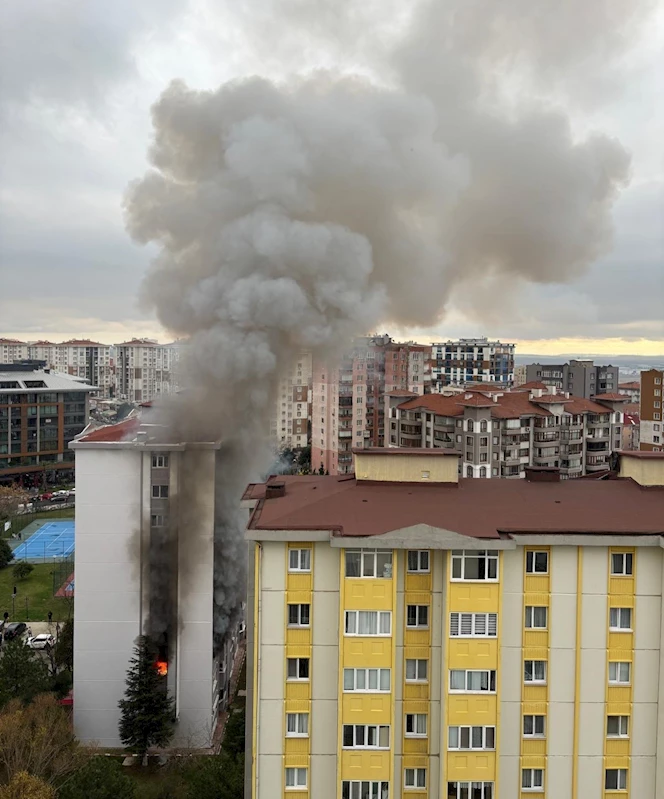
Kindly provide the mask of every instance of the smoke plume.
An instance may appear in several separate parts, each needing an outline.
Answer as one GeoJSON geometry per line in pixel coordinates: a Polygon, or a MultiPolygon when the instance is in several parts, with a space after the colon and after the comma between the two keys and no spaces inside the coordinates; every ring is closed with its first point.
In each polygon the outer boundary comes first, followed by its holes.
{"type": "MultiPolygon", "coordinates": [[[[366,27],[361,39],[369,69],[381,80],[323,70],[279,82],[258,76],[230,82],[213,91],[195,91],[175,80],[153,107],[154,141],[149,154],[153,168],[127,191],[127,227],[136,241],[156,243],[160,251],[144,283],[143,296],[167,329],[188,339],[185,390],[164,409],[176,434],[187,440],[222,439],[227,446],[224,475],[220,478],[216,542],[223,571],[217,575],[217,605],[225,624],[244,587],[231,579],[242,570],[241,523],[236,516],[238,493],[260,456],[276,380],[301,349],[324,353],[383,322],[424,327],[440,319],[453,291],[488,277],[553,283],[574,279],[611,244],[611,206],[628,177],[629,158],[619,143],[598,133],[579,138],[560,102],[571,106],[605,74],[615,74],[613,58],[626,47],[626,32],[642,20],[651,2],[617,3],[613,0],[561,1],[553,12],[526,0],[450,0],[419,5],[399,37],[367,44],[366,27]]],[[[320,40],[326,34],[307,2],[273,2],[275,24],[320,40]]],[[[333,50],[357,56],[355,4],[340,2],[333,50]]],[[[270,29],[270,49],[279,37],[270,29]]]]}

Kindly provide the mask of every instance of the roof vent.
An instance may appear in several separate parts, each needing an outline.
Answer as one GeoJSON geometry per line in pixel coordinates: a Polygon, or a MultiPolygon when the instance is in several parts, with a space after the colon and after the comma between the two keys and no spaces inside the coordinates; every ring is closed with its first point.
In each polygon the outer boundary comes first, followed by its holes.
{"type": "Polygon", "coordinates": [[[286,490],[286,486],[284,482],[275,482],[273,483],[268,483],[266,487],[265,498],[268,499],[272,499],[281,497],[285,496],[286,490]]]}

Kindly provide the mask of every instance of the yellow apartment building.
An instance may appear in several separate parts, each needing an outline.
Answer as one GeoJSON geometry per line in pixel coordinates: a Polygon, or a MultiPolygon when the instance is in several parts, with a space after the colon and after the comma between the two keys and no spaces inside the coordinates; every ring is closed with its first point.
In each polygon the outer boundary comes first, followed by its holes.
{"type": "Polygon", "coordinates": [[[532,470],[524,481],[458,479],[456,454],[442,450],[382,449],[355,451],[355,476],[285,476],[248,486],[243,502],[252,512],[246,535],[250,544],[246,798],[255,799],[655,799],[664,797],[664,682],[662,592],[664,581],[664,453],[623,453],[613,479],[560,481],[555,470],[532,470]]]}

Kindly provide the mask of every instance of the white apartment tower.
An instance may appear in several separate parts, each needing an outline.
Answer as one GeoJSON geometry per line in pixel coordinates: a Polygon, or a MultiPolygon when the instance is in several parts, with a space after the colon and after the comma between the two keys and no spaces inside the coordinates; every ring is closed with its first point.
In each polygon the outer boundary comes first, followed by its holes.
{"type": "Polygon", "coordinates": [[[311,413],[312,355],[306,351],[298,355],[289,371],[281,376],[277,389],[277,394],[270,422],[270,438],[280,448],[299,448],[307,446],[309,442],[309,428],[311,413]]]}
{"type": "Polygon", "coordinates": [[[136,339],[116,345],[116,377],[118,398],[125,399],[131,402],[148,402],[160,395],[169,394],[177,390],[177,369],[180,353],[180,346],[177,342],[160,345],[157,341],[149,339],[136,339]]]}

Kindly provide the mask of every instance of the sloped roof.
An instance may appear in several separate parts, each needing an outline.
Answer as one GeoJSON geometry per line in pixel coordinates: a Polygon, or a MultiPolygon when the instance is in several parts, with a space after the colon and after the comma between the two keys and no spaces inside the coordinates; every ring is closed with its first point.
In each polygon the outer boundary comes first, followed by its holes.
{"type": "Polygon", "coordinates": [[[137,416],[117,424],[104,426],[93,431],[78,438],[76,442],[117,442],[126,440],[133,434],[137,432],[140,425],[140,420],[137,416]]]}

